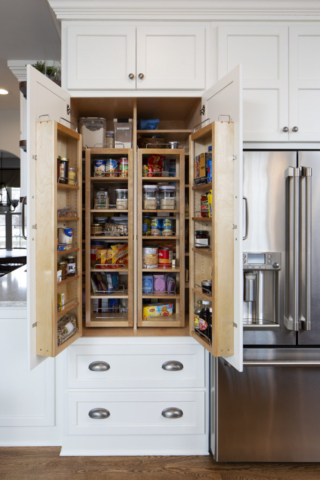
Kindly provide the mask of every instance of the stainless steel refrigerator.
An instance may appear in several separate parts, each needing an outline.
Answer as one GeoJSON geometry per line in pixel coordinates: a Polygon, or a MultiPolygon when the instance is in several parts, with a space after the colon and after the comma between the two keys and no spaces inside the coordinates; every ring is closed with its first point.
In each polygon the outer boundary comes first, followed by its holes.
{"type": "Polygon", "coordinates": [[[243,261],[244,289],[243,293],[244,311],[244,369],[241,374],[222,360],[211,359],[210,434],[211,451],[217,461],[227,462],[320,462],[320,151],[245,151],[244,156],[244,218],[243,261]]]}

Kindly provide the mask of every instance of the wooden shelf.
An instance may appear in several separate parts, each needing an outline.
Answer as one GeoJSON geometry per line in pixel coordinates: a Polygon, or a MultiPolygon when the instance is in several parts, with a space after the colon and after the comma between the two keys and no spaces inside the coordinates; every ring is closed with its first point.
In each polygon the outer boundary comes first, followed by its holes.
{"type": "Polygon", "coordinates": [[[110,209],[91,209],[90,212],[93,213],[128,213],[129,211],[130,210],[110,209]]]}
{"type": "Polygon", "coordinates": [[[180,238],[180,236],[155,236],[149,235],[151,236],[141,236],[142,240],[170,240],[174,239],[175,240],[179,240],[180,238]]]}
{"type": "Polygon", "coordinates": [[[142,294],[142,299],[147,299],[151,298],[158,299],[166,299],[170,300],[171,299],[176,299],[180,298],[180,295],[178,294],[161,294],[161,292],[157,293],[151,294],[142,294]]]}
{"type": "Polygon", "coordinates": [[[102,299],[111,298],[120,299],[124,299],[128,298],[128,290],[122,290],[120,291],[113,292],[109,294],[107,294],[95,293],[91,294],[91,299],[102,299]]]}
{"type": "Polygon", "coordinates": [[[90,271],[93,272],[99,272],[97,273],[106,272],[111,273],[113,272],[128,273],[128,269],[120,268],[114,268],[110,269],[110,268],[99,269],[95,268],[91,268],[90,271]]]}
{"type": "Polygon", "coordinates": [[[141,177],[142,181],[152,182],[157,181],[165,181],[176,182],[180,182],[180,177],[141,177]]]}
{"type": "Polygon", "coordinates": [[[211,303],[213,300],[212,296],[205,294],[200,290],[195,288],[192,288],[192,292],[200,296],[201,296],[207,300],[209,300],[211,303]]]}
{"type": "Polygon", "coordinates": [[[79,248],[75,248],[73,249],[66,250],[62,251],[58,251],[57,254],[57,256],[65,255],[71,253],[78,252],[79,250],[79,248]]]}
{"type": "Polygon", "coordinates": [[[79,186],[68,185],[68,184],[57,183],[58,190],[59,189],[64,189],[75,190],[79,190],[79,186]]]}
{"type": "Polygon", "coordinates": [[[189,256],[191,254],[189,252],[185,252],[185,256],[189,256]]]}
{"type": "Polygon", "coordinates": [[[122,182],[128,182],[128,177],[90,177],[90,180],[93,181],[113,182],[121,183],[122,182]]]}
{"type": "Polygon", "coordinates": [[[176,269],[170,268],[162,268],[156,267],[158,268],[151,268],[153,269],[147,268],[142,268],[142,272],[150,272],[148,273],[156,272],[160,272],[165,273],[163,272],[170,273],[178,273],[180,272],[180,268],[174,268],[176,269]]]}
{"type": "MultiPolygon", "coordinates": [[[[142,210],[143,213],[180,213],[180,210],[174,209],[176,210],[169,210],[160,209],[156,210],[142,210]]],[[[165,217],[159,217],[160,219],[165,217]]]]}
{"type": "Polygon", "coordinates": [[[153,130],[137,130],[137,134],[149,134],[153,136],[154,135],[158,133],[183,133],[187,135],[188,135],[192,134],[193,130],[191,129],[155,129],[153,130]]]}
{"type": "Polygon", "coordinates": [[[189,282],[187,283],[185,283],[185,288],[189,288],[190,286],[189,282]]]}
{"type": "Polygon", "coordinates": [[[192,217],[192,220],[195,221],[199,221],[210,222],[211,224],[212,220],[212,217],[192,217]]]}
{"type": "MultiPolygon", "coordinates": [[[[80,303],[78,302],[75,303],[65,308],[61,311],[57,313],[57,316],[60,317],[64,315],[71,310],[79,306],[80,303]]],[[[81,320],[80,318],[79,321],[81,320]]]]}
{"type": "Polygon", "coordinates": [[[100,312],[98,313],[92,313],[91,318],[90,327],[109,327],[107,328],[113,327],[117,328],[130,327],[127,313],[109,313],[100,312]],[[110,317],[108,318],[108,314],[110,317]]]}
{"type": "Polygon", "coordinates": [[[74,275],[76,276],[69,277],[66,279],[62,281],[57,283],[57,285],[58,287],[65,284],[69,283],[76,280],[80,278],[80,276],[78,275],[74,275]]]}
{"type": "Polygon", "coordinates": [[[91,235],[90,240],[111,240],[109,241],[116,240],[127,240],[128,242],[128,236],[114,236],[116,237],[108,236],[92,236],[91,235]]]}
{"type": "Polygon", "coordinates": [[[79,217],[57,217],[57,222],[66,221],[79,221],[79,217]]]}
{"type": "Polygon", "coordinates": [[[209,183],[204,184],[200,185],[194,186],[193,185],[192,190],[196,191],[199,190],[203,190],[212,189],[212,184],[211,182],[209,183]]]}
{"type": "Polygon", "coordinates": [[[181,327],[179,318],[175,313],[174,315],[167,317],[151,317],[154,319],[146,320],[142,320],[142,327],[181,327]]]}
{"type": "Polygon", "coordinates": [[[210,250],[199,248],[194,248],[193,246],[192,251],[195,251],[193,252],[197,253],[205,255],[212,257],[212,251],[210,250]]]}

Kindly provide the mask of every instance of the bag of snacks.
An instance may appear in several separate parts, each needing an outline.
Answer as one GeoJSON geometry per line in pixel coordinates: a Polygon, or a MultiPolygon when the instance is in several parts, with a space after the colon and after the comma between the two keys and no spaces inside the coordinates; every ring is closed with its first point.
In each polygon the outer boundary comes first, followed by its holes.
{"type": "Polygon", "coordinates": [[[156,155],[151,155],[148,159],[148,177],[160,177],[162,176],[163,166],[163,161],[165,158],[164,156],[156,155]]]}
{"type": "Polygon", "coordinates": [[[112,264],[117,264],[128,265],[128,244],[117,244],[111,246],[111,254],[112,264]]]}

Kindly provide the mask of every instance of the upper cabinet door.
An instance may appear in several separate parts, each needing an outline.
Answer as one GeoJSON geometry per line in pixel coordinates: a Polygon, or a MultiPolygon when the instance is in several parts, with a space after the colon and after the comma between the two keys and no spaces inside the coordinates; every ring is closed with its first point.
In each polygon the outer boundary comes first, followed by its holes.
{"type": "Polygon", "coordinates": [[[221,78],[233,69],[236,65],[241,64],[243,68],[243,133],[244,141],[288,141],[288,28],[276,25],[250,25],[229,25],[218,28],[218,58],[219,78],[221,78]]]}
{"type": "Polygon", "coordinates": [[[107,90],[111,89],[120,90],[131,90],[136,88],[135,71],[135,61],[136,47],[135,28],[128,25],[122,26],[114,26],[77,25],[68,27],[67,40],[67,86],[68,90],[107,90]]]}
{"type": "Polygon", "coordinates": [[[319,60],[320,42],[320,25],[315,25],[306,24],[304,25],[293,26],[289,28],[289,96],[290,108],[289,113],[290,141],[320,141],[320,64],[319,60]]]}
{"type": "Polygon", "coordinates": [[[205,27],[201,26],[185,25],[183,26],[177,25],[149,26],[141,26],[137,27],[137,89],[142,90],[183,90],[203,90],[205,86],[205,27]]]}
{"type": "MultiPolygon", "coordinates": [[[[56,84],[28,64],[27,71],[27,162],[28,166],[27,171],[27,255],[28,259],[27,270],[28,281],[27,298],[28,322],[28,337],[30,368],[33,369],[47,357],[37,356],[37,329],[36,325],[37,320],[36,307],[37,296],[36,295],[36,267],[37,261],[36,238],[37,230],[34,228],[37,223],[36,200],[37,183],[36,180],[36,158],[37,152],[36,143],[36,124],[41,120],[54,120],[58,121],[62,117],[69,120],[68,107],[70,103],[70,95],[56,84]]],[[[48,251],[48,256],[52,255],[52,252],[48,251]]]]}

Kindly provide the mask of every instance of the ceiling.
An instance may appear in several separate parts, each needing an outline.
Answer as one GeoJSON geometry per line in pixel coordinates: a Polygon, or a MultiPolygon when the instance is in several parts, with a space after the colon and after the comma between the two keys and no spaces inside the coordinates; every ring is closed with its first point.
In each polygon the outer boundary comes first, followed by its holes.
{"type": "Polygon", "coordinates": [[[49,5],[47,0],[0,0],[1,5],[0,26],[0,87],[9,90],[9,95],[4,96],[0,95],[0,111],[19,109],[19,95],[18,82],[16,78],[7,66],[7,60],[60,60],[61,45],[59,31],[59,26],[49,5]]]}

